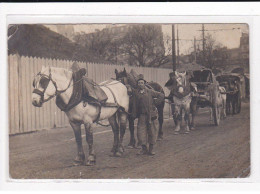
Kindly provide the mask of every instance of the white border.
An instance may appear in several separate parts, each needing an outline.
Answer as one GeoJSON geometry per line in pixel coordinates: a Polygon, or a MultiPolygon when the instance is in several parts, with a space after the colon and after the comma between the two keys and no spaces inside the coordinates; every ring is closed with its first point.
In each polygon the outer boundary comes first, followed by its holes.
{"type": "Polygon", "coordinates": [[[0,57],[1,61],[0,70],[1,74],[0,79],[0,94],[7,94],[1,96],[0,104],[1,110],[0,125],[0,158],[5,158],[5,160],[0,159],[0,188],[15,190],[24,190],[28,188],[32,190],[59,189],[81,189],[79,190],[91,189],[136,190],[134,189],[145,190],[148,188],[151,190],[166,189],[184,190],[203,190],[211,188],[213,185],[214,190],[233,189],[238,189],[255,188],[260,189],[260,185],[256,184],[260,182],[260,129],[258,129],[257,119],[259,115],[260,105],[259,86],[260,80],[257,72],[260,72],[260,37],[260,16],[259,18],[260,8],[259,3],[119,3],[55,3],[42,3],[32,4],[0,4],[0,35],[1,39],[0,50],[5,52],[0,52],[0,57]],[[248,23],[250,28],[250,68],[251,90],[251,174],[249,178],[241,179],[144,179],[140,180],[136,179],[90,180],[8,180],[8,121],[7,106],[8,102],[7,77],[7,39],[6,41],[7,25],[11,23],[248,23]]]}

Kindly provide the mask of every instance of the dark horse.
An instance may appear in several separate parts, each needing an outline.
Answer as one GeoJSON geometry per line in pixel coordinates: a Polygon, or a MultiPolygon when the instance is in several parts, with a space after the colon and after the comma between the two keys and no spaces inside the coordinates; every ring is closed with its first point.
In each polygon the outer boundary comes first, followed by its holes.
{"type": "MultiPolygon", "coordinates": [[[[124,84],[134,88],[138,87],[137,86],[137,82],[135,79],[134,73],[135,74],[136,74],[132,69],[131,73],[129,73],[126,72],[125,67],[124,70],[120,72],[116,69],[115,68],[116,80],[120,81],[124,84]]],[[[133,110],[134,106],[134,103],[133,96],[130,97],[129,108],[129,114],[128,118],[129,122],[130,138],[130,141],[128,145],[130,147],[134,147],[136,146],[136,142],[134,134],[134,121],[136,118],[131,114],[133,110]]],[[[161,140],[163,137],[162,124],[163,126],[163,111],[165,103],[165,101],[158,101],[156,98],[154,101],[156,107],[158,111],[158,115],[159,127],[158,136],[157,140],[161,140]]],[[[155,82],[146,82],[146,87],[147,87],[161,93],[165,94],[162,87],[157,83],[155,82]]]]}

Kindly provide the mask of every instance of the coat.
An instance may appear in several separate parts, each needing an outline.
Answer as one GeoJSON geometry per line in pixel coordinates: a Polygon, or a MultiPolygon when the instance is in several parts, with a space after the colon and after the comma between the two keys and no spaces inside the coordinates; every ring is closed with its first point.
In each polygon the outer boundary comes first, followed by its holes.
{"type": "Polygon", "coordinates": [[[144,90],[144,94],[141,94],[139,89],[133,89],[133,98],[135,98],[132,105],[132,117],[135,118],[139,117],[138,105],[140,98],[145,97],[147,100],[144,101],[144,107],[148,115],[148,122],[151,123],[153,117],[157,116],[157,110],[154,104],[154,98],[156,98],[161,101],[164,100],[164,94],[160,92],[155,91],[151,89],[145,88],[144,90]]]}

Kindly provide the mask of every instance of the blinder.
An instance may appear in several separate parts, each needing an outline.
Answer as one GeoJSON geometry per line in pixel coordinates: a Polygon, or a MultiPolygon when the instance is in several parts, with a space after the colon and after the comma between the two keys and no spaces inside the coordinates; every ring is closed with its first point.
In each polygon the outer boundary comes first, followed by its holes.
{"type": "Polygon", "coordinates": [[[42,91],[38,89],[34,87],[36,87],[36,83],[35,78],[33,82],[33,87],[35,88],[32,93],[34,93],[40,95],[42,102],[44,99],[44,94],[46,90],[51,79],[50,76],[44,75],[46,74],[41,74],[40,72],[36,75],[39,76],[40,76],[39,84],[43,89],[43,91],[42,91]]]}
{"type": "Polygon", "coordinates": [[[34,87],[36,87],[36,83],[35,78],[33,82],[33,86],[34,88],[33,93],[40,95],[42,102],[43,102],[47,101],[56,96],[64,92],[69,88],[71,83],[73,79],[71,76],[71,78],[67,88],[63,90],[58,90],[57,84],[52,78],[51,70],[49,67],[49,76],[40,72],[36,75],[39,76],[40,76],[39,84],[43,89],[43,91],[42,91],[37,88],[34,87]],[[46,100],[44,100],[44,94],[48,86],[50,81],[52,82],[56,90],[55,89],[55,94],[51,96],[46,100]]]}

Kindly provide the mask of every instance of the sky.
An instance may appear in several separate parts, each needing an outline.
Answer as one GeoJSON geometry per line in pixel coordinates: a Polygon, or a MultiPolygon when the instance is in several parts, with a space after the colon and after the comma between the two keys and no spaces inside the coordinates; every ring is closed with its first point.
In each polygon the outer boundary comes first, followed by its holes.
{"type": "MultiPolygon", "coordinates": [[[[204,29],[207,30],[214,30],[212,31],[205,31],[205,35],[209,33],[210,33],[215,40],[223,46],[225,46],[228,48],[238,48],[240,44],[240,39],[242,32],[248,33],[249,30],[247,24],[204,24],[204,29]]],[[[194,37],[198,40],[202,38],[202,31],[198,31],[203,29],[202,28],[202,24],[175,24],[175,35],[177,38],[177,27],[180,41],[179,42],[180,54],[187,54],[194,50],[194,42],[192,41],[186,41],[188,40],[192,40],[195,38],[194,37]],[[181,40],[181,39],[185,39],[186,40],[181,40]]],[[[168,36],[171,38],[172,36],[172,25],[162,25],[162,29],[164,36],[164,38],[168,36]]],[[[202,41],[200,41],[201,45],[202,45],[202,41]]],[[[201,46],[200,46],[201,49],[203,47],[201,46]]],[[[171,43],[169,46],[171,47],[171,43]]],[[[199,45],[199,40],[198,43],[199,45]]]]}
{"type": "MultiPolygon", "coordinates": [[[[223,46],[225,46],[228,48],[238,48],[240,43],[240,39],[242,32],[249,33],[248,24],[204,24],[205,32],[206,36],[209,32],[215,40],[223,46]]],[[[202,24],[175,24],[175,36],[177,36],[177,29],[178,27],[179,39],[180,39],[179,44],[180,54],[188,54],[194,50],[194,36],[198,41],[202,36],[202,32],[200,31],[202,28],[202,24]],[[180,40],[184,38],[186,40],[180,40]]],[[[75,33],[79,32],[90,33],[94,32],[97,30],[101,30],[108,27],[121,26],[125,24],[75,24],[73,25],[75,33]]],[[[166,41],[167,37],[171,39],[172,33],[172,24],[162,24],[162,30],[164,38],[166,50],[166,54],[171,54],[170,52],[171,44],[171,40],[167,45],[166,41]]],[[[55,25],[45,25],[52,30],[57,31],[55,25]]],[[[202,42],[197,41],[198,44],[201,44],[199,48],[202,48],[202,42]]]]}

